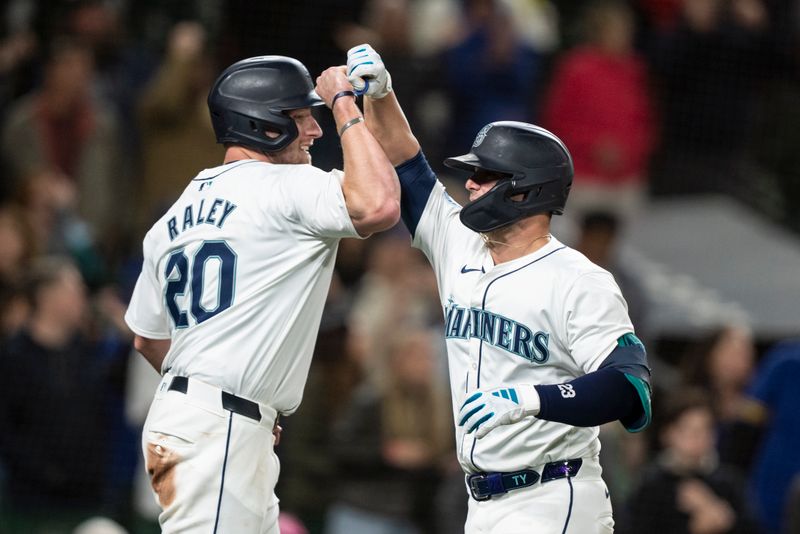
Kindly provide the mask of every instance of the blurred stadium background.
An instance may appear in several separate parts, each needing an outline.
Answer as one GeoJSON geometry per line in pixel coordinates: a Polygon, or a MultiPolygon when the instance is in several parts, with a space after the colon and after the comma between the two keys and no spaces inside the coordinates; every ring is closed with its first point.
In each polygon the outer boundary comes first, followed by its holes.
{"type": "MultiPolygon", "coordinates": [[[[618,533],[800,532],[800,194],[800,3],[796,0],[217,0],[5,0],[0,10],[0,533],[150,533],[159,531],[140,461],[139,433],[158,377],[133,350],[122,316],[140,267],[142,235],[198,171],[221,162],[205,107],[205,95],[217,72],[239,58],[280,53],[301,59],[313,74],[344,61],[347,48],[368,41],[381,53],[424,150],[455,199],[463,199],[462,184],[439,164],[444,156],[465,152],[480,125],[509,118],[543,124],[567,142],[577,166],[567,215],[555,222],[556,235],[614,273],[625,295],[638,333],[648,347],[656,383],[654,425],[641,435],[625,435],[618,424],[601,429],[605,475],[614,502],[618,533]]],[[[303,406],[284,422],[279,488],[285,533],[357,533],[354,517],[397,533],[462,533],[467,494],[452,449],[451,414],[441,334],[441,314],[432,273],[401,227],[367,241],[342,241],[303,406]]],[[[314,164],[325,169],[341,166],[338,141],[328,113],[317,114],[326,134],[313,148],[314,164]]]]}

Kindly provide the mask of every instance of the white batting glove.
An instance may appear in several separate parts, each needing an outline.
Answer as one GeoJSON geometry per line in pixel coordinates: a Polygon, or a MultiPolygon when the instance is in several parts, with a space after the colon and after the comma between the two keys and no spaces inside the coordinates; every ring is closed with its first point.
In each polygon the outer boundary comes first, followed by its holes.
{"type": "Polygon", "coordinates": [[[348,79],[358,95],[365,94],[374,99],[382,99],[392,91],[391,77],[386,68],[379,54],[368,44],[362,44],[349,49],[347,56],[347,71],[348,79]]]}
{"type": "Polygon", "coordinates": [[[464,427],[467,433],[475,432],[477,439],[482,438],[493,429],[501,425],[513,424],[528,416],[534,416],[538,414],[540,409],[540,396],[533,386],[525,384],[491,389],[479,389],[471,392],[461,407],[458,416],[458,425],[464,427]]]}

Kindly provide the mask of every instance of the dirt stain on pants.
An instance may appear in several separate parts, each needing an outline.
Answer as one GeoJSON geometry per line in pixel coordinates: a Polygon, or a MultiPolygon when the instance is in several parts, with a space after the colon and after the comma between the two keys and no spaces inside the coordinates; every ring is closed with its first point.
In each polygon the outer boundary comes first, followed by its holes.
{"type": "Polygon", "coordinates": [[[147,446],[146,463],[146,468],[151,480],[151,484],[154,491],[157,494],[159,502],[162,508],[166,508],[174,501],[175,495],[175,466],[180,462],[181,457],[176,454],[175,451],[167,448],[161,444],[157,443],[148,442],[147,446]]]}

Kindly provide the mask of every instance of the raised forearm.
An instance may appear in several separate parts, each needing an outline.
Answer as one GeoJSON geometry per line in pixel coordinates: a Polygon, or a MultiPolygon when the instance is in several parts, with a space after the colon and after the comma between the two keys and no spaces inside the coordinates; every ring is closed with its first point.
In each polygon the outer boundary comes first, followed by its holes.
{"type": "MultiPolygon", "coordinates": [[[[363,235],[388,229],[398,222],[400,210],[400,188],[394,168],[381,146],[363,122],[350,125],[341,135],[344,164],[344,181],[342,187],[350,216],[356,229],[363,235]]],[[[344,97],[339,99],[333,109],[338,132],[351,120],[362,116],[353,98],[344,97]]]]}
{"type": "Polygon", "coordinates": [[[398,101],[393,91],[381,99],[364,98],[364,108],[367,127],[381,146],[392,165],[396,166],[414,157],[420,150],[419,143],[412,133],[410,126],[398,101]]]}

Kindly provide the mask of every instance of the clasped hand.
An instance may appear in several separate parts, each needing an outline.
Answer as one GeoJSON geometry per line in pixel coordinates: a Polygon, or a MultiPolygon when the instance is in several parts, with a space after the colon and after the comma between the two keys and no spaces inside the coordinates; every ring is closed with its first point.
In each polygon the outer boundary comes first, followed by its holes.
{"type": "Polygon", "coordinates": [[[524,384],[490,389],[479,389],[470,393],[462,405],[458,415],[458,425],[464,428],[468,434],[474,432],[478,439],[483,437],[496,427],[515,423],[526,417],[538,415],[540,407],[540,398],[533,385],[524,384]]]}

